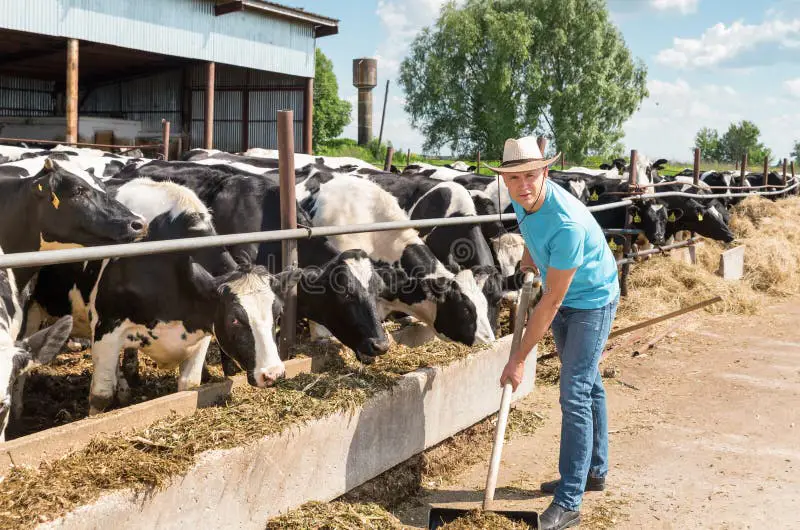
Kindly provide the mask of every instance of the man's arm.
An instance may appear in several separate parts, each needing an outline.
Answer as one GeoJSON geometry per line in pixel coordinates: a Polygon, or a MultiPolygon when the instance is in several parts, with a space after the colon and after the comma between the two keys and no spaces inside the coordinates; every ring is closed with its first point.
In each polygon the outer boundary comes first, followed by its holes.
{"type": "Polygon", "coordinates": [[[535,307],[526,327],[518,350],[512,353],[511,358],[519,363],[523,363],[532,349],[543,338],[562,302],[577,269],[560,270],[549,267],[547,274],[547,284],[540,300],[535,307]]]}
{"type": "Polygon", "coordinates": [[[500,381],[502,386],[507,380],[511,382],[514,391],[522,381],[525,360],[530,352],[543,337],[549,327],[565,296],[577,268],[562,270],[549,267],[547,274],[547,286],[539,302],[535,307],[532,315],[527,324],[518,350],[512,353],[501,375],[500,381]]]}

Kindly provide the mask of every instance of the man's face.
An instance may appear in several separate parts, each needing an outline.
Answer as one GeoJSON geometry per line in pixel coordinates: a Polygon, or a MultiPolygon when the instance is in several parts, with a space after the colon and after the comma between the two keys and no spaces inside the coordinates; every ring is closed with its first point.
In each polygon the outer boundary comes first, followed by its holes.
{"type": "Polygon", "coordinates": [[[547,173],[547,168],[542,168],[531,171],[521,172],[504,173],[503,178],[506,186],[512,199],[518,203],[526,209],[532,208],[537,198],[538,191],[543,180],[547,173]]]}

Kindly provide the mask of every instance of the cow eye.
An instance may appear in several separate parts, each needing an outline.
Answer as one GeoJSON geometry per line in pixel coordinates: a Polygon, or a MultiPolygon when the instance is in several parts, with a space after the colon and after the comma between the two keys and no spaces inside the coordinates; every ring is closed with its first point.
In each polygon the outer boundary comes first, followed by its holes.
{"type": "Polygon", "coordinates": [[[78,196],[85,196],[88,190],[83,187],[79,186],[75,188],[73,195],[77,197],[78,196]]]}

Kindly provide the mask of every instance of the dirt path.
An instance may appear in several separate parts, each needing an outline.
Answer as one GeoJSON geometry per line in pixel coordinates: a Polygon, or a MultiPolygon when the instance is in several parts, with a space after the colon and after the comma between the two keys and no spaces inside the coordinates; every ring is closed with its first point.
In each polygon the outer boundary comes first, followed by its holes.
{"type": "MultiPolygon", "coordinates": [[[[632,347],[618,351],[603,362],[603,368],[616,368],[616,378],[606,380],[610,411],[611,467],[607,492],[585,495],[582,528],[800,528],[800,297],[772,307],[759,317],[721,317],[700,313],[689,316],[681,327],[651,350],[631,358],[632,347]]],[[[551,500],[537,492],[540,481],[556,477],[560,420],[557,386],[541,386],[519,405],[536,411],[546,419],[535,435],[515,439],[505,448],[497,498],[513,500],[512,505],[542,511],[551,500]]],[[[482,463],[465,471],[452,483],[419,498],[417,505],[397,515],[412,528],[425,528],[428,502],[481,501],[487,463],[482,463]]]]}

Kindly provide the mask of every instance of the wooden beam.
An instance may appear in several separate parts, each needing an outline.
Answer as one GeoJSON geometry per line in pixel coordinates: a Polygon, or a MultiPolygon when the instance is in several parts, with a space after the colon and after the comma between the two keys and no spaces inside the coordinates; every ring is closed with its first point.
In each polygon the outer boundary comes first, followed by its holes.
{"type": "Polygon", "coordinates": [[[205,106],[204,117],[204,147],[207,149],[213,149],[214,106],[215,74],[215,62],[207,62],[207,77],[205,106]]]}
{"type": "Polygon", "coordinates": [[[67,101],[66,108],[66,133],[65,138],[67,143],[74,143],[78,141],[78,99],[79,85],[78,81],[79,77],[79,41],[76,39],[69,39],[67,43],[67,78],[66,97],[67,101]]]}
{"type": "Polygon", "coordinates": [[[313,100],[314,86],[314,78],[307,78],[306,80],[304,92],[304,132],[303,137],[304,153],[311,155],[313,147],[313,118],[314,104],[313,100]]]}

